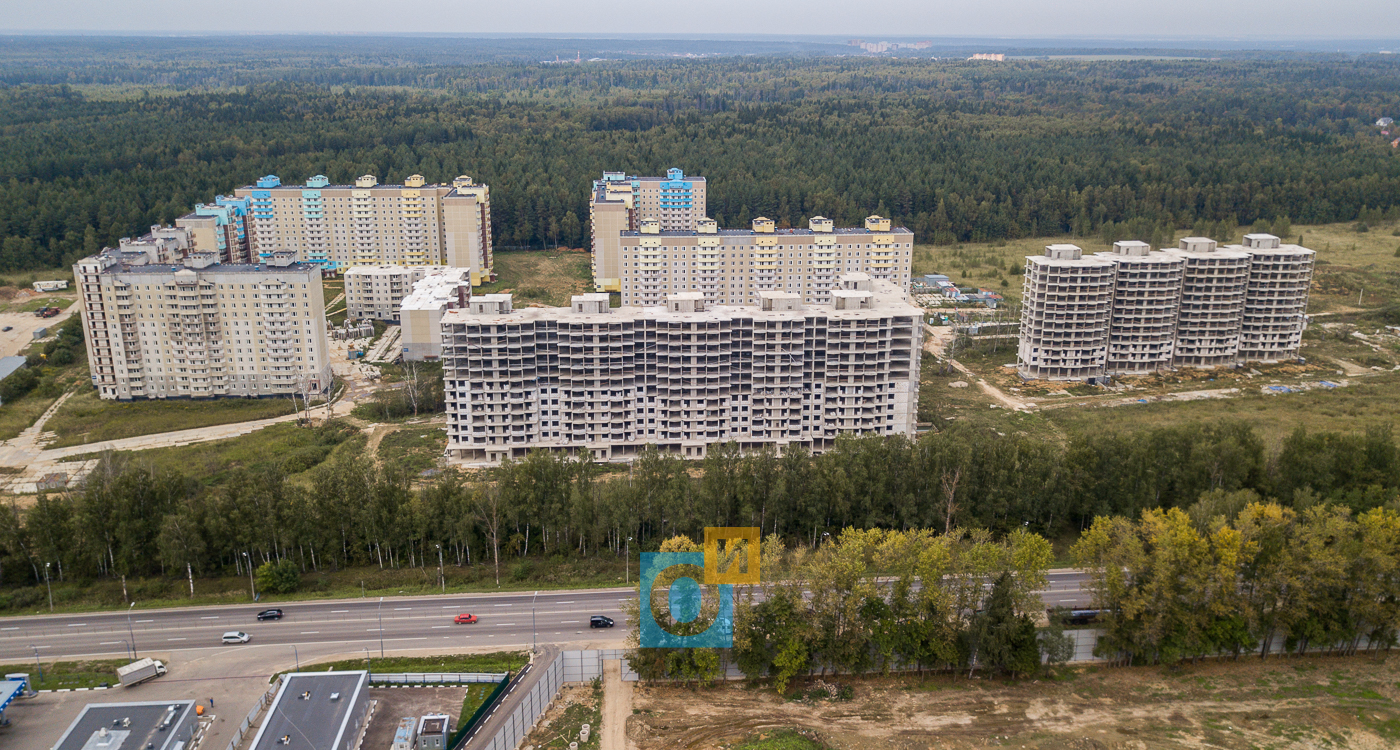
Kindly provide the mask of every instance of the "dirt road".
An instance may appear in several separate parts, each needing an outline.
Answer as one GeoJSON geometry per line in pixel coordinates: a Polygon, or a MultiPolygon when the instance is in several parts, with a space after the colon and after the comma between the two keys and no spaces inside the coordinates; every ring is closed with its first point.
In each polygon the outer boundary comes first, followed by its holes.
{"type": "Polygon", "coordinates": [[[621,677],[621,662],[617,660],[604,661],[604,699],[602,712],[600,750],[628,750],[629,746],[626,735],[626,724],[628,717],[632,715],[632,695],[633,683],[623,681],[621,677]]]}

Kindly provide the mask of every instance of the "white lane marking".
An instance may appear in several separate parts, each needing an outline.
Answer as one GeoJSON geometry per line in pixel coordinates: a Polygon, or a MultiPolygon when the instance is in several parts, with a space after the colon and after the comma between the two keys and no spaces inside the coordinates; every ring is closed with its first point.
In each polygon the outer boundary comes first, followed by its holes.
{"type": "Polygon", "coordinates": [[[578,624],[582,621],[561,621],[561,624],[578,624]]]}
{"type": "Polygon", "coordinates": [[[5,628],[0,628],[0,630],[9,631],[17,630],[20,628],[16,627],[7,627],[5,628]]]}
{"type": "Polygon", "coordinates": [[[402,608],[394,608],[395,611],[408,611],[412,609],[413,608],[406,607],[402,608]]]}
{"type": "Polygon", "coordinates": [[[329,613],[347,613],[350,611],[348,610],[334,610],[329,613]]]}
{"type": "Polygon", "coordinates": [[[120,644],[125,642],[123,641],[116,641],[112,642],[103,642],[98,645],[115,645],[120,644]]]}
{"type": "Polygon", "coordinates": [[[299,634],[319,634],[319,631],[304,631],[299,634]]]}
{"type": "Polygon", "coordinates": [[[87,624],[85,623],[71,623],[66,625],[68,626],[66,627],[79,627],[84,626],[87,624]]]}
{"type": "Polygon", "coordinates": [[[44,645],[39,645],[41,646],[36,646],[33,648],[42,649],[46,649],[50,648],[50,646],[44,645]]]}
{"type": "Polygon", "coordinates": [[[454,605],[450,605],[452,606],[444,606],[441,608],[446,609],[457,609],[458,607],[454,605]]]}
{"type": "Polygon", "coordinates": [[[557,603],[555,604],[571,604],[576,603],[572,600],[568,601],[555,602],[557,603]]]}
{"type": "Polygon", "coordinates": [[[219,619],[219,617],[217,616],[203,616],[199,619],[204,620],[219,619]]]}
{"type": "Polygon", "coordinates": [[[380,632],[383,630],[380,628],[371,628],[366,630],[368,631],[366,632],[380,632]]]}
{"type": "Polygon", "coordinates": [[[154,621],[151,619],[144,619],[142,620],[135,620],[136,623],[150,623],[154,621]]]}
{"type": "Polygon", "coordinates": [[[505,624],[501,624],[495,625],[498,627],[514,626],[517,624],[513,623],[503,623],[505,624]]]}
{"type": "Polygon", "coordinates": [[[507,607],[512,606],[511,604],[496,604],[495,607],[507,607]]]}
{"type": "Polygon", "coordinates": [[[179,638],[169,638],[166,640],[171,641],[184,641],[187,639],[182,637],[181,637],[179,638]]]}
{"type": "Polygon", "coordinates": [[[451,628],[452,626],[445,625],[441,625],[439,626],[432,626],[432,629],[440,629],[451,628]]]}

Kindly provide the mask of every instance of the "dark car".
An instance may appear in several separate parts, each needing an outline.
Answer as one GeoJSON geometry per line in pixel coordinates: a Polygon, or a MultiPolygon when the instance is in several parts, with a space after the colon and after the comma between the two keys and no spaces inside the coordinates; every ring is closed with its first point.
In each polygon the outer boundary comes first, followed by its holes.
{"type": "Polygon", "coordinates": [[[270,620],[280,620],[283,616],[283,611],[280,609],[270,609],[259,612],[257,615],[257,621],[270,620]]]}
{"type": "Polygon", "coordinates": [[[590,619],[590,628],[610,628],[614,626],[614,622],[611,618],[604,616],[592,616],[590,619]]]}
{"type": "Polygon", "coordinates": [[[7,332],[13,330],[13,326],[8,326],[8,325],[3,327],[0,331],[7,332]]]}

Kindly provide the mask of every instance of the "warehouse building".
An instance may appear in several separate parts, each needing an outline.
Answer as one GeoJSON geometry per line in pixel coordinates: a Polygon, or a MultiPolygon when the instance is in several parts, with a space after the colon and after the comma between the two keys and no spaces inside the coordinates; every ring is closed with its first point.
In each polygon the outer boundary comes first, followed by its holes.
{"type": "Polygon", "coordinates": [[[198,727],[195,702],[187,700],[173,701],[87,704],[53,746],[53,750],[184,750],[191,742],[198,727]]]}
{"type": "Polygon", "coordinates": [[[288,746],[305,750],[354,750],[360,746],[369,711],[369,673],[365,671],[287,673],[249,748],[253,750],[283,750],[288,746]]]}

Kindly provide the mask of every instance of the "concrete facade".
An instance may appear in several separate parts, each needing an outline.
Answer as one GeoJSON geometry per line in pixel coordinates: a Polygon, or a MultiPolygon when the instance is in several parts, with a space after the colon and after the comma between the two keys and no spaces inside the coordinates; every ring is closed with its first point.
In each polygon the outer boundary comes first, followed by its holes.
{"type": "Polygon", "coordinates": [[[331,380],[320,269],[294,261],[289,253],[278,253],[265,264],[219,264],[212,253],[190,253],[179,263],[143,253],[107,249],[74,265],[92,381],[102,399],[281,395],[324,392],[331,380]]]}
{"type": "Polygon", "coordinates": [[[375,265],[371,266],[354,266],[345,271],[344,276],[347,311],[347,318],[351,320],[376,319],[388,322],[399,322],[400,310],[403,301],[411,292],[414,284],[432,273],[442,270],[444,266],[423,266],[375,265]]]}
{"type": "Polygon", "coordinates": [[[691,231],[706,218],[707,196],[707,180],[703,177],[685,175],[682,169],[670,168],[665,177],[647,177],[629,176],[622,172],[605,172],[602,179],[594,181],[590,202],[593,272],[595,284],[600,291],[620,291],[620,232],[639,231],[643,221],[655,221],[661,231],[691,231]]]}
{"type": "Polygon", "coordinates": [[[400,313],[402,355],[405,361],[439,360],[442,352],[441,319],[447,311],[466,307],[471,296],[471,287],[467,270],[450,268],[432,273],[414,284],[412,291],[402,302],[400,313]]]}
{"type": "Polygon", "coordinates": [[[871,215],[861,228],[835,228],[829,219],[813,216],[807,229],[776,230],[772,221],[762,217],[755,219],[751,230],[719,230],[712,220],[702,220],[694,232],[662,231],[657,224],[644,222],[641,230],[620,235],[621,302],[624,306],[659,304],[676,292],[699,291],[708,304],[758,305],[761,292],[774,291],[796,294],[803,304],[832,304],[831,290],[839,288],[838,279],[843,273],[867,273],[873,280],[887,281],[908,292],[912,259],[913,235],[907,228],[891,227],[888,219],[871,215]]]}
{"type": "Polygon", "coordinates": [[[830,447],[841,433],[913,434],[917,409],[922,315],[898,285],[854,272],[843,275],[829,305],[805,305],[796,293],[764,290],[755,306],[711,305],[701,292],[672,293],[658,306],[609,308],[608,294],[576,295],[570,308],[514,308],[509,294],[473,296],[465,310],[447,312],[442,319],[444,379],[448,405],[449,461],[470,466],[491,466],[539,447],[603,461],[631,461],[647,444],[690,458],[703,458],[709,445],[733,440],[745,449],[796,444],[818,451],[830,447]]]}
{"type": "Polygon", "coordinates": [[[1042,256],[1027,256],[1017,368],[1023,377],[1068,380],[1125,374],[1140,374],[1177,367],[1207,368],[1253,362],[1277,362],[1296,357],[1300,348],[1315,253],[1307,248],[1283,244],[1273,235],[1249,234],[1242,245],[1221,247],[1210,238],[1190,237],[1180,240],[1179,247],[1157,252],[1140,242],[1115,242],[1114,251],[1085,258],[1076,245],[1051,245],[1042,256]]]}
{"type": "Polygon", "coordinates": [[[489,188],[463,175],[448,185],[428,184],[421,175],[411,175],[400,185],[380,185],[373,175],[362,176],[352,185],[331,185],[325,176],[311,177],[305,185],[283,185],[276,175],[267,175],[253,185],[236,189],[235,196],[248,200],[252,251],[262,258],[278,250],[292,251],[298,260],[327,269],[341,269],[364,265],[449,265],[470,269],[474,285],[491,277],[492,257],[489,188]]]}

